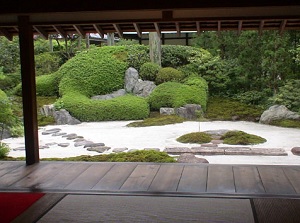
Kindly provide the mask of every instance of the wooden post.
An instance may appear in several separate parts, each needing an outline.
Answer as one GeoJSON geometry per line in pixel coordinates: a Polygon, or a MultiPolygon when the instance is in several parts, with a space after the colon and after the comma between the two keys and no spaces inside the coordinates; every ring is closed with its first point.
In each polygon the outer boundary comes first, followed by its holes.
{"type": "Polygon", "coordinates": [[[114,42],[114,33],[107,33],[107,46],[111,46],[115,45],[114,42]]]}
{"type": "Polygon", "coordinates": [[[19,36],[20,54],[21,66],[22,88],[23,110],[24,127],[25,135],[26,162],[27,166],[39,162],[39,156],[38,133],[37,113],[36,94],[35,69],[34,60],[34,52],[33,33],[32,26],[29,20],[29,16],[19,16],[18,19],[19,36]]]}
{"type": "Polygon", "coordinates": [[[149,35],[149,42],[150,54],[150,58],[151,62],[158,64],[160,67],[161,65],[161,40],[157,33],[155,32],[150,32],[149,35]]]}

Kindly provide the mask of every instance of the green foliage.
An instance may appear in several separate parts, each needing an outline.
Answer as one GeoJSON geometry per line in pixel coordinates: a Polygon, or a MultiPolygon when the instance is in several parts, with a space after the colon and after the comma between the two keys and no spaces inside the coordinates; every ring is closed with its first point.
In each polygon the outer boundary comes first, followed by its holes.
{"type": "Polygon", "coordinates": [[[158,64],[150,62],[146,62],[140,67],[140,71],[139,74],[142,80],[155,81],[158,73],[161,68],[158,64]]]}
{"type": "Polygon", "coordinates": [[[225,141],[223,141],[224,144],[237,145],[250,145],[263,143],[267,141],[267,140],[259,136],[258,136],[251,134],[246,133],[242,131],[229,131],[220,138],[225,141]]]}
{"type": "Polygon", "coordinates": [[[60,100],[63,104],[63,108],[67,110],[75,117],[81,121],[95,121],[118,120],[128,120],[143,119],[149,116],[149,105],[145,99],[137,96],[127,95],[112,99],[108,100],[92,100],[82,94],[78,93],[68,93],[60,100]]]}
{"type": "Polygon", "coordinates": [[[121,39],[123,38],[119,39],[119,41],[114,44],[117,46],[132,45],[137,45],[139,44],[138,40],[132,39],[134,40],[130,39],[121,39]]]}
{"type": "Polygon", "coordinates": [[[125,47],[128,54],[127,61],[129,67],[133,67],[134,68],[138,71],[140,71],[140,67],[145,63],[147,62],[151,62],[150,59],[149,50],[149,46],[141,45],[130,45],[125,47]]]}
{"type": "Polygon", "coordinates": [[[178,123],[182,123],[184,120],[185,119],[176,115],[161,115],[156,117],[150,118],[148,118],[142,121],[134,122],[128,124],[127,126],[130,127],[138,127],[155,126],[160,126],[172,124],[178,123]]]}
{"type": "Polygon", "coordinates": [[[234,116],[238,117],[238,120],[254,121],[258,121],[260,117],[264,110],[255,106],[246,105],[246,104],[227,98],[215,97],[211,97],[208,101],[207,108],[205,116],[207,119],[216,120],[232,120],[233,115],[234,116]]]}
{"type": "Polygon", "coordinates": [[[42,53],[35,56],[35,62],[36,72],[36,76],[44,75],[46,74],[50,74],[58,70],[59,66],[60,66],[59,61],[60,63],[60,59],[58,55],[54,53],[44,52],[46,53],[42,53]]]}
{"type": "Polygon", "coordinates": [[[162,45],[162,67],[170,67],[177,68],[184,65],[188,63],[188,59],[189,55],[188,51],[191,47],[175,45],[162,45]]]}
{"type": "Polygon", "coordinates": [[[254,90],[250,91],[249,91],[242,93],[234,95],[233,98],[243,103],[250,105],[262,105],[267,103],[267,101],[271,94],[271,91],[267,92],[267,90],[263,91],[259,91],[254,90]]]}
{"type": "Polygon", "coordinates": [[[288,80],[285,85],[279,88],[279,90],[278,94],[274,96],[271,100],[273,104],[279,104],[284,105],[291,110],[294,111],[298,112],[300,109],[300,96],[299,98],[300,92],[300,80],[288,80]]]}
{"type": "Polygon", "coordinates": [[[60,79],[58,76],[58,75],[57,71],[56,73],[45,75],[40,76],[36,77],[36,94],[39,96],[57,96],[59,95],[59,91],[58,87],[60,79]]]}
{"type": "Polygon", "coordinates": [[[300,120],[282,119],[284,120],[274,120],[269,124],[272,125],[281,127],[292,128],[300,128],[300,120]]]}
{"type": "Polygon", "coordinates": [[[12,137],[20,137],[24,136],[24,128],[22,124],[20,123],[16,123],[16,124],[9,128],[10,133],[12,137]]]}
{"type": "Polygon", "coordinates": [[[60,68],[58,72],[62,78],[60,82],[59,89],[61,95],[65,95],[69,92],[81,92],[84,96],[90,97],[94,95],[98,95],[110,93],[115,90],[122,88],[124,81],[124,76],[127,64],[117,59],[114,55],[126,50],[125,47],[120,46],[118,47],[106,47],[96,48],[89,51],[82,52],[75,57],[71,59],[60,68]]]}
{"type": "Polygon", "coordinates": [[[6,157],[7,157],[8,154],[10,150],[7,144],[0,142],[0,159],[2,159],[6,157]]]}
{"type": "Polygon", "coordinates": [[[185,143],[196,143],[200,144],[205,143],[209,143],[212,139],[212,138],[209,134],[202,132],[192,132],[194,133],[190,133],[183,135],[176,139],[178,142],[185,143]]]}
{"type": "Polygon", "coordinates": [[[65,161],[98,162],[144,162],[165,163],[172,163],[176,162],[175,158],[171,157],[166,153],[153,150],[137,150],[139,151],[130,152],[116,153],[118,154],[113,153],[109,154],[97,155],[94,156],[84,155],[76,157],[64,158],[48,158],[40,159],[43,161],[48,160],[65,161]]]}
{"type": "Polygon", "coordinates": [[[8,91],[16,87],[20,82],[20,75],[18,74],[5,74],[2,72],[1,71],[1,66],[0,68],[0,89],[4,91],[8,91]]]}
{"type": "Polygon", "coordinates": [[[173,81],[174,82],[179,82],[184,79],[185,76],[184,75],[182,72],[174,68],[170,67],[164,67],[166,68],[161,68],[157,74],[156,81],[155,79],[156,84],[161,84],[161,83],[173,81]]]}
{"type": "Polygon", "coordinates": [[[191,86],[179,83],[173,82],[166,82],[156,87],[149,97],[148,96],[148,101],[150,105],[151,110],[158,110],[162,107],[170,107],[177,108],[185,105],[186,104],[200,104],[203,110],[206,110],[207,97],[206,93],[206,89],[202,89],[196,86],[191,86]]]}
{"type": "Polygon", "coordinates": [[[51,116],[46,116],[38,115],[38,126],[42,126],[51,125],[55,124],[55,119],[51,116]]]}
{"type": "MultiPolygon", "coordinates": [[[[15,116],[13,114],[10,101],[5,93],[1,90],[0,91],[0,130],[0,139],[4,138],[2,136],[2,135],[5,129],[9,130],[9,128],[13,126],[15,124],[16,120],[15,116]]],[[[1,146],[1,142],[0,140],[0,144],[1,146]]]]}
{"type": "Polygon", "coordinates": [[[19,46],[19,40],[17,37],[12,40],[14,41],[10,41],[5,38],[6,37],[1,36],[0,39],[0,53],[1,51],[0,58],[0,65],[3,66],[3,72],[6,73],[13,73],[19,70],[20,65],[19,46]]]}

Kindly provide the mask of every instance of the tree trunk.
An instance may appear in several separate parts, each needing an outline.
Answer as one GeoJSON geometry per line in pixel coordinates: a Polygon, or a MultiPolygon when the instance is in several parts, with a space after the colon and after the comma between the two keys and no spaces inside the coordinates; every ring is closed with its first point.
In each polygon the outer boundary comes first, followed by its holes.
{"type": "Polygon", "coordinates": [[[161,65],[161,40],[157,33],[155,32],[150,32],[149,35],[149,42],[150,54],[150,58],[151,62],[158,64],[160,67],[161,65]]]}

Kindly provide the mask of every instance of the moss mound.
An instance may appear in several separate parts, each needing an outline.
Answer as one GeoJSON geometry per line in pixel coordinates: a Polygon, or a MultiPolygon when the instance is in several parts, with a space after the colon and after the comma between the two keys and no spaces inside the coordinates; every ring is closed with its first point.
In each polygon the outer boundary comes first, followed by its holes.
{"type": "Polygon", "coordinates": [[[159,126],[173,124],[178,123],[182,123],[184,120],[185,119],[176,115],[161,115],[156,117],[150,118],[148,118],[143,121],[133,122],[128,124],[127,126],[130,127],[138,127],[155,126],[159,126]]]}
{"type": "Polygon", "coordinates": [[[300,120],[292,120],[288,119],[284,119],[282,120],[275,120],[270,123],[270,125],[279,126],[279,127],[294,128],[300,128],[300,120]]]}
{"type": "Polygon", "coordinates": [[[172,157],[171,157],[167,154],[168,153],[151,150],[137,150],[139,151],[129,152],[125,152],[114,154],[107,154],[91,156],[87,155],[77,156],[79,157],[61,158],[46,158],[41,160],[45,161],[75,161],[96,162],[146,162],[167,163],[172,163],[177,161],[172,157]]]}
{"type": "Polygon", "coordinates": [[[250,145],[263,143],[267,141],[267,140],[259,136],[258,136],[251,134],[246,133],[242,131],[229,131],[220,138],[223,140],[224,140],[223,144],[238,145],[250,145]]]}
{"type": "Polygon", "coordinates": [[[196,143],[200,144],[205,143],[209,143],[212,139],[212,138],[209,134],[201,132],[192,132],[194,133],[190,133],[183,135],[176,139],[178,142],[185,143],[196,143]]]}
{"type": "Polygon", "coordinates": [[[207,94],[206,89],[200,88],[196,86],[192,85],[192,86],[184,84],[173,82],[166,82],[156,87],[149,97],[148,96],[148,101],[150,105],[150,110],[158,110],[162,107],[170,107],[177,108],[183,106],[187,104],[200,104],[203,110],[207,109],[206,108],[206,104],[207,94]]]}

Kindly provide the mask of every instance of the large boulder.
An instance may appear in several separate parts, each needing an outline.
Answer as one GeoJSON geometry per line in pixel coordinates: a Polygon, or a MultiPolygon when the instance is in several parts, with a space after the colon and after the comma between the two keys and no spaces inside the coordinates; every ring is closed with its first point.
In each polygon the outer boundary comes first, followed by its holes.
{"type": "Polygon", "coordinates": [[[195,104],[187,104],[182,107],[175,109],[175,113],[179,116],[183,117],[183,118],[192,120],[195,119],[199,118],[199,114],[201,111],[201,105],[195,104]]]}
{"type": "Polygon", "coordinates": [[[275,106],[271,106],[268,110],[264,111],[260,118],[260,120],[259,122],[263,124],[268,124],[275,120],[287,119],[300,120],[300,116],[298,113],[290,111],[290,110],[283,105],[273,105],[275,106]]]}
{"type": "Polygon", "coordinates": [[[138,81],[139,77],[138,71],[135,69],[131,67],[127,69],[125,73],[125,91],[129,93],[132,93],[135,86],[138,81]]]}
{"type": "Polygon", "coordinates": [[[145,97],[149,96],[154,89],[155,89],[156,85],[151,81],[144,81],[140,79],[139,78],[135,85],[132,92],[133,94],[138,96],[145,97]]]}
{"type": "Polygon", "coordinates": [[[56,124],[61,125],[67,124],[70,125],[74,125],[82,123],[77,119],[71,116],[69,112],[64,109],[62,109],[60,110],[55,112],[53,118],[54,116],[54,118],[56,122],[56,124]]]}

